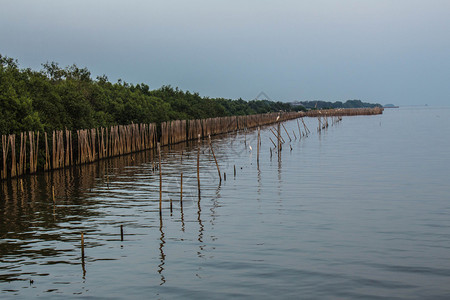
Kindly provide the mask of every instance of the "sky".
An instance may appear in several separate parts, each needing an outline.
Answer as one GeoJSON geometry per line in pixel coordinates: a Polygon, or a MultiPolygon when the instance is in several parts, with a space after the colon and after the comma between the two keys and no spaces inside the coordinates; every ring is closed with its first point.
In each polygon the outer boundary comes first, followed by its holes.
{"type": "Polygon", "coordinates": [[[198,93],[203,96],[251,100],[263,92],[275,101],[306,101],[310,100],[341,101],[353,99],[380,104],[450,106],[450,1],[446,0],[277,0],[129,0],[125,1],[107,0],[0,0],[0,54],[18,59],[21,68],[42,69],[41,63],[54,61],[63,67],[74,64],[90,69],[93,78],[105,74],[115,83],[119,78],[129,83],[147,83],[153,90],[165,84],[198,93]]]}

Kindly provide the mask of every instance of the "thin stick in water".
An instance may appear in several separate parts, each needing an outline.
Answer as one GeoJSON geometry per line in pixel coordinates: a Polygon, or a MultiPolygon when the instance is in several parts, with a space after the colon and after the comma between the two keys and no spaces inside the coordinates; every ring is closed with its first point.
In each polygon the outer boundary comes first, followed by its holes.
{"type": "Polygon", "coordinates": [[[210,148],[214,158],[215,162],[218,172],[220,183],[222,180],[220,169],[215,155],[214,150],[212,146],[210,135],[208,135],[208,139],[210,148]]]}
{"type": "Polygon", "coordinates": [[[182,208],[183,205],[183,172],[181,172],[180,183],[180,204],[182,208]]]}
{"type": "Polygon", "coordinates": [[[198,135],[199,140],[198,143],[197,161],[197,171],[198,187],[198,193],[200,196],[200,175],[199,168],[200,164],[199,160],[200,154],[200,135],[198,135]]]}
{"type": "Polygon", "coordinates": [[[259,161],[260,145],[260,127],[258,127],[258,131],[257,146],[257,163],[259,166],[259,161]]]}
{"type": "Polygon", "coordinates": [[[285,124],[281,124],[283,127],[285,131],[288,136],[289,140],[292,141],[292,140],[287,130],[284,125],[285,124]]]}
{"type": "Polygon", "coordinates": [[[161,162],[161,150],[160,143],[158,143],[158,147],[159,165],[159,177],[160,181],[159,188],[159,210],[160,216],[162,213],[162,179],[161,162]]]}

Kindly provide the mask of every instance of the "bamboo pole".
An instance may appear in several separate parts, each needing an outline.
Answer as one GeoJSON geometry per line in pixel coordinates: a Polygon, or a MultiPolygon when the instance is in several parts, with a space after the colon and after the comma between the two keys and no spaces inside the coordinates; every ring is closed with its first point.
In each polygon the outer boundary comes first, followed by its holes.
{"type": "Polygon", "coordinates": [[[210,135],[208,135],[209,144],[211,151],[213,155],[218,172],[220,183],[222,180],[222,178],[219,166],[215,155],[214,150],[212,146],[211,139],[210,135]]]}
{"type": "Polygon", "coordinates": [[[55,169],[57,168],[56,163],[56,134],[54,130],[52,133],[52,168],[55,169]]]}
{"type": "Polygon", "coordinates": [[[198,136],[198,143],[197,160],[197,171],[198,187],[198,194],[200,198],[200,170],[199,172],[200,164],[200,160],[199,162],[200,154],[200,133],[198,136]]]}
{"type": "Polygon", "coordinates": [[[159,165],[159,177],[160,181],[159,186],[159,209],[160,217],[162,214],[162,178],[161,161],[161,146],[159,142],[157,145],[158,149],[159,165]]]}
{"type": "Polygon", "coordinates": [[[180,204],[182,208],[183,205],[183,172],[181,172],[180,181],[180,204]]]}
{"type": "Polygon", "coordinates": [[[258,125],[258,129],[257,144],[257,163],[259,167],[259,162],[260,146],[260,128],[258,125]]]}
{"type": "Polygon", "coordinates": [[[21,141],[19,151],[19,160],[17,170],[17,175],[20,176],[24,174],[25,173],[26,157],[26,143],[27,137],[26,133],[22,132],[21,135],[21,141]]]}
{"type": "Polygon", "coordinates": [[[310,132],[309,128],[307,127],[302,117],[301,119],[306,132],[306,135],[307,137],[310,132]]]}
{"type": "Polygon", "coordinates": [[[278,122],[277,127],[278,125],[277,134],[278,132],[277,141],[278,157],[281,158],[281,149],[282,151],[281,141],[280,126],[280,122],[278,122]]]}
{"type": "Polygon", "coordinates": [[[48,139],[46,131],[45,133],[44,131],[45,148],[46,153],[45,156],[45,161],[44,170],[46,171],[50,169],[50,163],[49,154],[48,139]]]}
{"type": "Polygon", "coordinates": [[[2,135],[2,141],[3,159],[3,170],[1,176],[2,179],[6,179],[7,177],[7,159],[9,148],[9,140],[6,135],[2,135]]]}
{"type": "Polygon", "coordinates": [[[277,146],[274,142],[270,136],[269,138],[270,140],[276,149],[277,146]]]}
{"type": "Polygon", "coordinates": [[[35,164],[34,157],[34,132],[30,131],[28,132],[29,138],[30,151],[29,154],[29,166],[30,174],[33,173],[34,173],[34,162],[35,164]]]}
{"type": "Polygon", "coordinates": [[[291,143],[292,140],[287,130],[284,125],[285,124],[281,124],[285,131],[291,143]]]}
{"type": "Polygon", "coordinates": [[[10,173],[12,178],[17,176],[16,162],[16,158],[15,141],[15,135],[13,134],[11,135],[9,135],[9,142],[11,146],[11,168],[10,173]]]}

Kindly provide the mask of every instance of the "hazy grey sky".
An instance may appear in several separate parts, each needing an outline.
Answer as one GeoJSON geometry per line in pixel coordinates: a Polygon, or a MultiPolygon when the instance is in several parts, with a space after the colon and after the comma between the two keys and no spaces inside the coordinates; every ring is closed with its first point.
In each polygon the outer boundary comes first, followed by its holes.
{"type": "Polygon", "coordinates": [[[320,99],[330,101],[354,99],[380,103],[450,105],[450,0],[316,0],[312,1],[224,0],[155,0],[151,1],[81,0],[0,0],[0,53],[18,59],[21,67],[41,68],[40,63],[54,61],[65,67],[74,63],[91,71],[94,78],[105,73],[112,82],[120,78],[131,83],[146,83],[155,88],[168,84],[199,93],[204,96],[253,99],[263,90],[274,100],[288,101],[320,99]]]}

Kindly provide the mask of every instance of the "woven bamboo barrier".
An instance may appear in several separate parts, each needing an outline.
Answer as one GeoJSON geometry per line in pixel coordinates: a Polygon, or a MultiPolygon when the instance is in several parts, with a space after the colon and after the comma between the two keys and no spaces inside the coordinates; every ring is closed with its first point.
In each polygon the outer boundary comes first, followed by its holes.
{"type": "Polygon", "coordinates": [[[55,130],[49,135],[44,131],[44,143],[39,143],[40,132],[27,132],[20,133],[20,144],[16,139],[16,135],[2,135],[1,139],[2,147],[2,151],[0,175],[0,179],[4,179],[22,176],[22,175],[36,173],[40,167],[44,171],[54,170],[75,165],[89,163],[106,158],[154,148],[156,139],[156,124],[133,124],[125,126],[113,126],[109,128],[84,129],[75,131],[75,145],[74,143],[73,132],[68,130],[55,130]],[[42,156],[43,160],[42,166],[38,166],[39,156],[42,156]]]}
{"type": "Polygon", "coordinates": [[[384,109],[380,107],[377,107],[373,108],[359,108],[339,109],[317,110],[311,110],[306,112],[306,116],[309,117],[317,117],[322,116],[320,117],[341,116],[345,116],[368,115],[373,115],[382,114],[384,109]]]}
{"type": "MultiPolygon", "coordinates": [[[[342,116],[369,115],[381,114],[384,108],[362,108],[360,109],[348,109],[314,110],[306,112],[271,113],[255,115],[218,117],[199,120],[176,120],[161,123],[161,134],[157,136],[157,124],[140,124],[118,125],[107,128],[81,129],[74,132],[67,130],[55,130],[49,135],[44,131],[44,143],[39,143],[40,133],[31,131],[20,133],[20,143],[15,134],[1,135],[2,151],[0,166],[0,180],[35,173],[40,169],[46,171],[54,170],[77,165],[90,163],[103,159],[155,148],[157,141],[163,146],[230,132],[263,126],[303,117],[314,117],[323,118],[322,126],[328,126],[328,117],[338,117],[331,122],[337,122],[342,116]],[[42,161],[42,165],[38,166],[38,161],[42,161]]],[[[278,132],[276,136],[280,144],[284,142],[278,132]]],[[[306,135],[309,132],[302,119],[306,135]]],[[[298,123],[300,137],[301,135],[300,124],[298,123]]]]}

